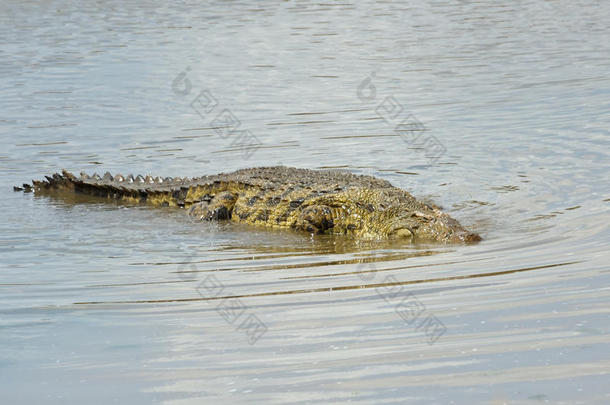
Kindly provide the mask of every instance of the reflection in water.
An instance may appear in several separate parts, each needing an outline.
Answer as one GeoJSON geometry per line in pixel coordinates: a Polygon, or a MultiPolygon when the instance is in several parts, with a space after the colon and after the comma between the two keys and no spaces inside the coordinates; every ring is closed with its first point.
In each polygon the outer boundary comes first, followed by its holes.
{"type": "MultiPolygon", "coordinates": [[[[75,305],[98,304],[118,304],[141,303],[158,303],[177,302],[207,300],[222,300],[235,298],[259,297],[264,296],[294,294],[327,292],[351,290],[355,289],[388,287],[453,280],[486,277],[504,275],[526,271],[529,271],[573,264],[580,262],[569,262],[567,263],[560,263],[533,267],[486,273],[481,273],[469,275],[422,280],[414,280],[397,282],[343,286],[323,287],[311,289],[267,292],[240,295],[193,298],[152,300],[128,301],[104,302],[98,302],[94,301],[88,302],[76,302],[75,305]]],[[[361,274],[364,272],[353,272],[348,274],[361,274]]],[[[374,270],[375,273],[380,270],[374,270]]]]}

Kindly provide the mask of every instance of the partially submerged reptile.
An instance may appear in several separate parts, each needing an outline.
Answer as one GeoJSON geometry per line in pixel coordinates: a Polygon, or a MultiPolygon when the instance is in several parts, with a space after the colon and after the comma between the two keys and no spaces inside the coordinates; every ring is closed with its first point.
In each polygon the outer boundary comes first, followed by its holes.
{"type": "Polygon", "coordinates": [[[130,202],[151,204],[155,206],[173,206],[186,208],[191,216],[201,220],[231,220],[237,222],[283,229],[293,229],[316,233],[353,235],[359,238],[404,238],[409,240],[447,242],[475,242],[481,239],[477,234],[466,230],[455,220],[432,204],[420,202],[407,192],[391,185],[388,181],[369,176],[334,170],[311,170],[279,166],[245,169],[233,172],[195,178],[170,178],[112,175],[108,172],[102,177],[97,175],[89,176],[83,173],[78,177],[65,170],[30,185],[26,184],[14,190],[34,191],[37,195],[61,192],[80,193],[130,202]]]}

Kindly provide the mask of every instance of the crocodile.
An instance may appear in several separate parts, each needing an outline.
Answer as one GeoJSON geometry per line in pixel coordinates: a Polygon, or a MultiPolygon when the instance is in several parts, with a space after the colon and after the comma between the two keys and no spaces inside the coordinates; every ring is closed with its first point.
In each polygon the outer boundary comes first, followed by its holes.
{"type": "Polygon", "coordinates": [[[200,221],[225,220],[280,229],[292,229],[317,234],[341,234],[363,239],[379,239],[398,238],[413,242],[472,243],[482,239],[478,234],[467,230],[433,203],[420,201],[407,192],[382,179],[366,175],[358,175],[342,170],[315,170],[277,166],[243,169],[228,173],[191,178],[181,178],[123,175],[106,173],[102,176],[83,173],[77,176],[66,170],[14,189],[38,194],[69,193],[81,193],[124,202],[185,208],[190,216],[200,221]]]}

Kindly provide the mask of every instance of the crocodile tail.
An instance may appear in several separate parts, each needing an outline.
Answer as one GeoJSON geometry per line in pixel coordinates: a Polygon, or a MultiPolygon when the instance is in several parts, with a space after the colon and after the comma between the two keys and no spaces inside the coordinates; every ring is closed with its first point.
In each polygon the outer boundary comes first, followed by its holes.
{"type": "Polygon", "coordinates": [[[64,170],[62,174],[56,173],[51,176],[45,176],[46,180],[33,180],[31,184],[24,183],[22,186],[13,186],[14,191],[22,191],[27,193],[35,191],[41,192],[60,191],[66,191],[75,192],[75,186],[74,184],[77,179],[73,174],[64,170]]]}
{"type": "Polygon", "coordinates": [[[45,176],[45,180],[33,180],[32,185],[25,184],[21,187],[14,187],[15,191],[33,192],[37,194],[74,193],[83,194],[111,199],[142,203],[146,202],[155,205],[184,206],[184,200],[188,192],[188,188],[169,178],[164,179],[138,176],[134,177],[131,175],[124,177],[120,174],[113,176],[108,172],[102,177],[96,174],[92,176],[82,173],[78,177],[68,171],[64,170],[60,173],[56,173],[51,176],[45,176]]]}

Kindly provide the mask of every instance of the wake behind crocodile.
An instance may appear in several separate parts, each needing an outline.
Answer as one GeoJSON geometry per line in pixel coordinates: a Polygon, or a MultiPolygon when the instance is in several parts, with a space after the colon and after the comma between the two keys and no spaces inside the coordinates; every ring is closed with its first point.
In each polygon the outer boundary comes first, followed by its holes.
{"type": "Polygon", "coordinates": [[[480,235],[467,230],[457,221],[432,203],[419,201],[409,193],[379,178],[336,170],[314,170],[277,166],[243,169],[232,172],[194,178],[171,178],[113,175],[106,173],[103,177],[81,173],[79,177],[65,170],[15,189],[38,194],[85,194],[107,199],[159,206],[185,208],[190,216],[202,221],[225,220],[252,225],[283,229],[290,229],[317,234],[332,234],[351,235],[360,239],[402,239],[406,241],[428,241],[448,243],[467,243],[480,241],[480,235]]]}

